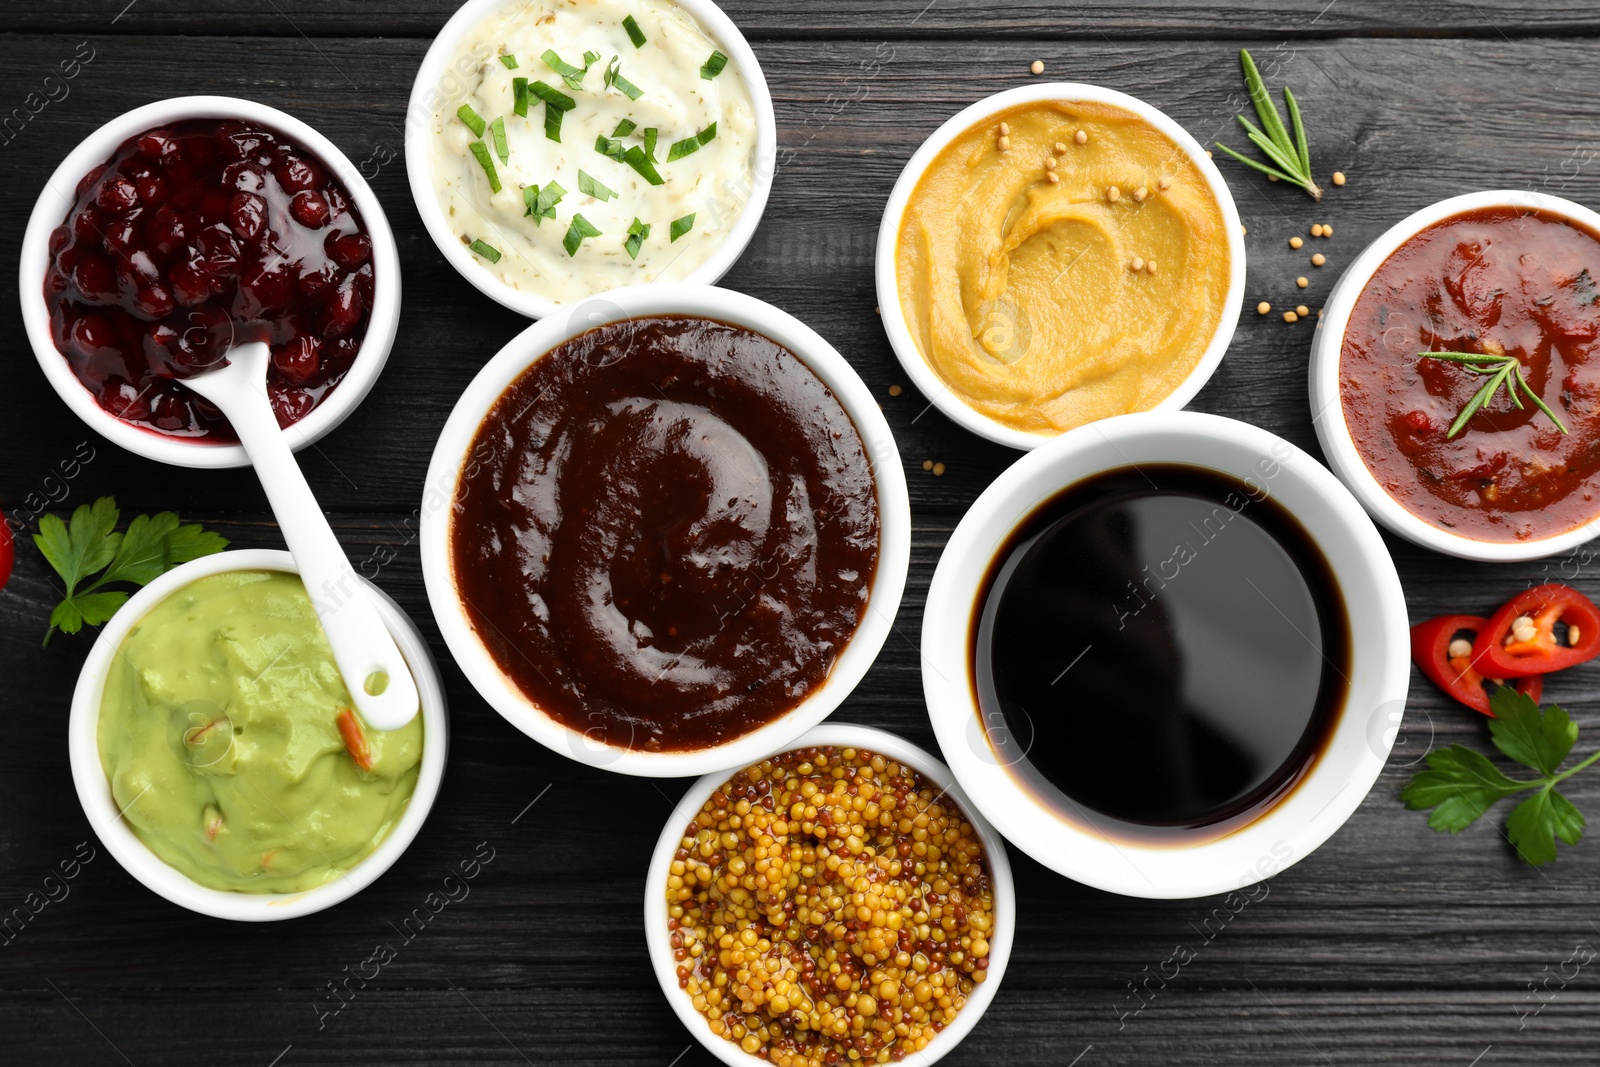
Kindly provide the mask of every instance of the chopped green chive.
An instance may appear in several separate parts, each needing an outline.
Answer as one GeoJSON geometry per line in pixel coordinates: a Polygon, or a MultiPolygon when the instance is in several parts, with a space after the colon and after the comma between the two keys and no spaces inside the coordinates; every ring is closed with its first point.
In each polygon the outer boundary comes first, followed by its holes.
{"type": "Polygon", "coordinates": [[[584,171],[580,169],[578,173],[578,186],[580,193],[594,197],[604,202],[617,197],[617,193],[584,171]]]}
{"type": "Polygon", "coordinates": [[[636,216],[627,232],[628,236],[624,245],[631,258],[636,260],[644,240],[648,239],[651,231],[651,225],[643,222],[636,216]]]}
{"type": "Polygon", "coordinates": [[[462,104],[457,111],[457,116],[473,133],[475,137],[482,137],[486,127],[486,122],[469,104],[462,104]]]}
{"type": "MultiPolygon", "coordinates": [[[[560,75],[568,88],[576,90],[581,89],[583,80],[589,68],[587,64],[581,69],[565,62],[554,50],[547,50],[541,54],[541,58],[545,65],[560,75]]],[[[588,64],[594,61],[587,58],[592,55],[596,60],[599,56],[591,52],[584,55],[588,64]]]]}
{"type": "Polygon", "coordinates": [[[594,237],[601,236],[602,232],[587,220],[582,214],[574,214],[570,227],[563,240],[564,247],[570,257],[575,256],[584,239],[594,237]]]}
{"type": "Polygon", "coordinates": [[[597,135],[595,150],[599,153],[620,162],[625,160],[625,150],[620,140],[609,138],[603,135],[597,135]]]}
{"type": "Polygon", "coordinates": [[[638,127],[632,120],[626,118],[621,120],[611,136],[614,138],[618,138],[629,135],[638,127]]]}
{"type": "Polygon", "coordinates": [[[666,162],[672,162],[694,153],[701,147],[715,138],[717,134],[717,123],[713,122],[694,136],[673,143],[669,149],[666,162]]]}
{"type": "Polygon", "coordinates": [[[504,121],[503,117],[496,117],[490,125],[490,129],[495,151],[502,164],[509,163],[509,151],[504,121]]]}
{"type": "Polygon", "coordinates": [[[577,104],[574,99],[542,81],[534,81],[528,85],[528,91],[546,103],[545,130],[548,139],[560,142],[562,121],[565,112],[574,108],[577,104]]]}
{"type": "Polygon", "coordinates": [[[470,144],[469,148],[482,167],[486,174],[492,193],[500,193],[502,186],[488,148],[480,139],[470,144]]]}
{"type": "Polygon", "coordinates": [[[675,242],[689,232],[694,227],[696,212],[690,214],[673,221],[670,228],[670,242],[675,242]]]}
{"type": "Polygon", "coordinates": [[[700,70],[702,79],[709,80],[713,79],[723,71],[728,62],[728,56],[715,49],[700,70]]]}
{"type": "Polygon", "coordinates": [[[646,43],[647,38],[634,17],[630,15],[625,17],[622,24],[635,48],[640,48],[646,43]]]}
{"type": "Polygon", "coordinates": [[[658,137],[658,128],[651,127],[645,129],[643,133],[643,147],[644,153],[651,163],[657,162],[656,149],[658,137]]]}
{"type": "Polygon", "coordinates": [[[502,258],[502,254],[499,250],[480,239],[474,239],[469,246],[470,250],[491,263],[496,263],[502,258]]]}
{"type": "Polygon", "coordinates": [[[601,59],[601,54],[593,51],[586,51],[584,54],[586,69],[601,59]]]}
{"type": "Polygon", "coordinates": [[[515,55],[511,54],[505,54],[498,57],[505,68],[510,69],[517,69],[519,65],[515,55]]]}
{"type": "Polygon", "coordinates": [[[563,111],[572,110],[576,105],[574,98],[553,87],[541,80],[535,80],[529,84],[528,91],[549,105],[563,111]]]}
{"type": "Polygon", "coordinates": [[[643,148],[637,145],[629,147],[624,154],[623,160],[645,179],[650,185],[657,186],[664,184],[664,180],[655,167],[643,148]]]}
{"type": "Polygon", "coordinates": [[[566,190],[552,179],[541,191],[537,185],[524,187],[524,198],[527,209],[524,217],[533,217],[537,226],[541,225],[544,218],[556,218],[555,208],[565,195],[566,190]]]}
{"type": "Polygon", "coordinates": [[[528,88],[530,79],[522,77],[513,78],[514,113],[525,118],[528,114],[529,98],[528,88]]]}
{"type": "Polygon", "coordinates": [[[608,65],[604,78],[604,83],[607,88],[615,88],[627,95],[631,100],[638,100],[643,93],[641,89],[622,76],[620,72],[620,57],[614,56],[608,65]]]}

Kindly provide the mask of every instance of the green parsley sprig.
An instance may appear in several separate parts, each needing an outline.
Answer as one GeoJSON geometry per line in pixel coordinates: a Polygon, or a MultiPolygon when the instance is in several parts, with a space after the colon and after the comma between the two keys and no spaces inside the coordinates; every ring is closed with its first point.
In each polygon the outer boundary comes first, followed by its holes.
{"type": "Polygon", "coordinates": [[[1503,755],[1539,774],[1532,780],[1508,778],[1482,753],[1456,744],[1429,754],[1427,770],[1417,773],[1399,796],[1411,810],[1433,809],[1427,823],[1435,832],[1457,833],[1471,825],[1498,801],[1530,791],[1534,792],[1511,811],[1504,832],[1521,858],[1530,865],[1541,866],[1557,859],[1556,840],[1575,846],[1580,841],[1586,819],[1556,787],[1563,781],[1600,760],[1600,750],[1564,771],[1559,770],[1576,742],[1579,728],[1561,707],[1553,705],[1542,712],[1532,699],[1505,686],[1489,697],[1494,718],[1488,723],[1493,743],[1503,755]]]}
{"type": "Polygon", "coordinates": [[[117,532],[120,513],[112,497],[101,497],[92,504],[78,507],[67,524],[51,513],[41,517],[39,532],[33,536],[34,543],[66,585],[66,597],[52,610],[44,642],[46,646],[54,632],[78,633],[84,625],[101,626],[129,599],[129,592],[103,588],[118,584],[144,586],[175,566],[225,549],[229,541],[197,524],[182,525],[174,512],[134,517],[125,532],[117,532]]]}
{"type": "Polygon", "coordinates": [[[1219,143],[1215,146],[1238,161],[1271,177],[1302,188],[1315,200],[1320,201],[1324,192],[1313,178],[1307,141],[1300,111],[1292,91],[1286,86],[1283,93],[1293,130],[1292,140],[1248,50],[1241,49],[1240,59],[1249,96],[1263,127],[1258,128],[1241,115],[1237,117],[1250,139],[1267,158],[1269,164],[1263,164],[1219,143]]]}

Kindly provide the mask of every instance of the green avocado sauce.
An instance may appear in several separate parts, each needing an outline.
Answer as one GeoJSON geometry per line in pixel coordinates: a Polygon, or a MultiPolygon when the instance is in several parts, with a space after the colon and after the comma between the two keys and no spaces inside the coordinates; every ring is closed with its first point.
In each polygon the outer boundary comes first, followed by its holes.
{"type": "Polygon", "coordinates": [[[362,726],[370,754],[370,770],[362,770],[347,749],[337,718],[353,705],[299,576],[282,572],[242,571],[201,578],[161,602],[129,632],[109,671],[100,709],[98,743],[102,764],[123,817],[143,843],[168,864],[204,887],[254,893],[303,892],[337,879],[377,848],[399,821],[416,789],[423,744],[422,716],[393,733],[362,726]]]}

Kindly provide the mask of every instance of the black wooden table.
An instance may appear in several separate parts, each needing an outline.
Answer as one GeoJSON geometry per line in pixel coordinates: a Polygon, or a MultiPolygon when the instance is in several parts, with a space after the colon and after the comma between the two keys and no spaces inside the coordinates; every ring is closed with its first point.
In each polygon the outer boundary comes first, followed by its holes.
{"type": "MultiPolygon", "coordinates": [[[[354,559],[389,558],[378,581],[412,613],[442,658],[454,714],[451,765],[430,822],[395,868],[350,903],[311,917],[267,927],[194,916],[145,891],[102,850],[0,950],[0,1062],[93,1064],[622,1063],[664,1067],[712,1062],[664,1003],[645,955],[639,906],[649,851],[684,782],[632,779],[582,767],[531,742],[489,709],[445,656],[423,592],[413,522],[433,441],[461,389],[524,320],[485,299],[445,264],[421,226],[404,177],[401,119],[414,72],[453,0],[6,0],[0,12],[0,120],[16,116],[0,137],[0,289],[14,292],[15,248],[44,177],[85,133],[127,108],[166,96],[214,92],[258,99],[310,121],[368,170],[399,239],[406,286],[400,336],[384,376],[361,409],[301,461],[354,559]],[[484,842],[494,855],[464,900],[448,905],[335,1015],[329,991],[484,842]],[[92,56],[65,88],[44,79],[73,54],[92,56]]],[[[907,157],[947,116],[983,95],[1028,82],[1036,58],[1050,77],[1095,82],[1136,94],[1166,110],[1203,142],[1235,134],[1241,44],[1303,100],[1319,178],[1341,168],[1350,180],[1320,204],[1223,161],[1249,232],[1248,302],[1232,350],[1194,407],[1258,423],[1316,452],[1304,381],[1310,326],[1255,315],[1256,300],[1316,306],[1356,251],[1398,218],[1441,197],[1480,188],[1529,187],[1600,203],[1600,10],[1588,0],[1398,3],[1393,0],[1239,0],[1214,8],[1182,0],[733,0],[725,5],[761,58],[776,101],[780,145],[791,148],[758,235],[724,283],[786,308],[838,345],[881,399],[905,459],[916,525],[909,588],[892,641],[838,718],[882,726],[931,747],[915,648],[926,586],[947,534],[982,488],[1017,456],[952,426],[903,383],[876,316],[871,260],[882,204],[907,157]],[[1286,243],[1315,221],[1336,227],[1320,271],[1286,243]],[[924,458],[948,464],[943,478],[922,471],[924,458]]],[[[950,1064],[1404,1064],[1595,1063],[1600,1057],[1600,929],[1600,841],[1579,845],[1544,872],[1523,866],[1489,820],[1455,839],[1434,836],[1395,796],[1429,744],[1486,744],[1482,723],[1416,678],[1401,749],[1348,825],[1207,940],[1198,929],[1218,901],[1152,902],[1105,895],[1055,876],[1016,851],[1019,942],[996,1002],[950,1064]],[[1182,944],[1195,955],[1173,978],[1167,961],[1182,944]]],[[[65,737],[68,702],[89,638],[39,643],[55,593],[44,562],[27,543],[0,605],[0,912],[22,905],[59,863],[96,846],[70,782],[65,737]]],[[[58,511],[114,493],[126,514],[172,508],[249,548],[282,545],[252,474],[164,469],[92,437],[45,384],[8,299],[0,393],[0,505],[9,512],[48,495],[58,511]],[[83,441],[95,458],[73,467],[83,441]]],[[[1466,565],[1390,540],[1413,616],[1491,608],[1547,565],[1466,565]]],[[[1554,681],[1547,692],[1600,737],[1600,673],[1591,668],[1554,681]]],[[[1600,595],[1600,569],[1582,556],[1548,568],[1600,595]]],[[[1579,808],[1600,809],[1600,774],[1570,783],[1579,808]]]]}

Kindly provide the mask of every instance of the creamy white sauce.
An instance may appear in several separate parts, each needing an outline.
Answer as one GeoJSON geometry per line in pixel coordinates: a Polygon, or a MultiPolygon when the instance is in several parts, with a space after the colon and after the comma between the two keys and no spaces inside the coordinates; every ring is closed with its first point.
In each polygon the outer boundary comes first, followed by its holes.
{"type": "Polygon", "coordinates": [[[751,92],[733,59],[713,79],[702,78],[701,68],[719,47],[688,13],[669,0],[511,0],[466,35],[450,64],[451,86],[442,86],[433,119],[431,165],[436,194],[449,224],[465,245],[481,239],[502,254],[497,264],[474,254],[477,264],[513,288],[565,304],[620,285],[683,279],[708,261],[732,229],[754,184],[756,117],[751,92]],[[597,136],[610,138],[624,119],[637,127],[620,141],[624,147],[640,145],[647,127],[659,130],[654,163],[665,184],[653,186],[631,166],[596,150],[597,136]],[[514,113],[514,78],[542,81],[576,101],[563,117],[560,142],[548,139],[545,128],[546,103],[530,92],[526,118],[514,113]],[[470,146],[481,139],[456,114],[465,102],[487,123],[503,117],[509,161],[500,161],[490,129],[482,135],[503,188],[496,194],[470,146]],[[544,187],[553,180],[566,190],[553,219],[528,218],[524,187],[544,187]],[[571,88],[540,58],[548,48],[573,67],[583,67],[585,51],[599,53],[578,88],[571,88]],[[679,161],[667,162],[672,143],[694,136],[716,122],[716,137],[679,161]],[[602,232],[569,255],[563,243],[576,213],[602,232]],[[643,91],[636,101],[603,81],[612,57],[619,57],[621,75],[643,91]],[[652,227],[635,260],[624,247],[635,218],[652,227]],[[619,195],[608,201],[580,192],[580,169],[619,195]],[[670,236],[673,222],[693,213],[694,225],[674,243],[670,236]],[[636,48],[622,23],[633,16],[647,41],[636,48]],[[519,66],[510,70],[500,56],[513,55],[519,66]]]}

